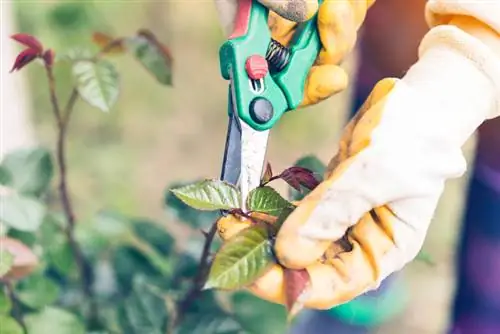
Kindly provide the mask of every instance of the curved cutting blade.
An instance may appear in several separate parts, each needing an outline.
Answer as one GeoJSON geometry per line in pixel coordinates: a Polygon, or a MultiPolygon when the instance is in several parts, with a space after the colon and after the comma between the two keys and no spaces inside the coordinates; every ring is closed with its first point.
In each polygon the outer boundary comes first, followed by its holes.
{"type": "Polygon", "coordinates": [[[232,184],[239,186],[242,197],[241,209],[246,211],[246,200],[250,191],[259,186],[264,166],[266,152],[269,135],[269,130],[263,131],[259,131],[255,130],[238,117],[235,100],[234,86],[230,83],[229,90],[229,121],[223,162],[222,167],[221,179],[232,184]]]}

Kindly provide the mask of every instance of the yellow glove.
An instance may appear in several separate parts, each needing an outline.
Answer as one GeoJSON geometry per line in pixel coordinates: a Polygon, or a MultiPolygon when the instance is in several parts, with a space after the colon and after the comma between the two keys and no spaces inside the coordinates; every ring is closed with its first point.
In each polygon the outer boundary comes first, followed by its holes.
{"type": "MultiPolygon", "coordinates": [[[[318,9],[318,27],[322,48],[314,65],[311,69],[305,84],[305,89],[303,101],[299,107],[302,107],[315,104],[345,89],[348,83],[348,77],[344,70],[338,66],[343,59],[354,47],[357,37],[357,33],[365,18],[368,9],[376,0],[324,0],[318,9]]],[[[270,9],[269,20],[269,25],[272,37],[283,45],[287,46],[297,26],[297,22],[302,22],[311,18],[316,12],[318,0],[258,0],[264,5],[270,9]]],[[[237,6],[237,0],[215,0],[221,22],[228,36],[232,31],[232,26],[237,6]]]]}

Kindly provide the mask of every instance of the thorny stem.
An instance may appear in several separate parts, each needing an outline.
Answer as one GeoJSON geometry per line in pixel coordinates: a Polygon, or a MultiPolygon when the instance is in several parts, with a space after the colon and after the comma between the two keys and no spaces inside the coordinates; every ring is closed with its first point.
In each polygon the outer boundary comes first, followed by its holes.
{"type": "Polygon", "coordinates": [[[90,272],[90,268],[83,254],[83,252],[75,237],[75,229],[76,219],[68,187],[67,178],[66,155],[66,141],[67,127],[71,113],[78,98],[78,93],[76,89],[73,89],[66,105],[63,111],[61,110],[55,89],[55,81],[52,66],[45,64],[49,87],[50,98],[57,123],[56,158],[59,175],[59,191],[61,203],[66,221],[66,234],[78,269],[83,291],[90,303],[90,310],[89,315],[92,320],[97,319],[98,314],[97,305],[94,298],[92,290],[92,280],[90,272]]]}
{"type": "Polygon", "coordinates": [[[217,231],[217,223],[214,223],[208,232],[204,234],[205,236],[205,240],[202,252],[199,263],[198,270],[191,287],[179,304],[178,306],[177,317],[176,322],[179,323],[184,315],[185,312],[192,303],[197,297],[202,290],[205,280],[208,268],[210,263],[209,262],[210,250],[212,243],[217,231]]]}
{"type": "Polygon", "coordinates": [[[13,311],[13,316],[22,328],[24,333],[28,333],[26,325],[24,321],[23,315],[19,305],[19,302],[16,295],[15,294],[14,289],[11,282],[6,280],[5,285],[7,295],[11,302],[13,311]]]}

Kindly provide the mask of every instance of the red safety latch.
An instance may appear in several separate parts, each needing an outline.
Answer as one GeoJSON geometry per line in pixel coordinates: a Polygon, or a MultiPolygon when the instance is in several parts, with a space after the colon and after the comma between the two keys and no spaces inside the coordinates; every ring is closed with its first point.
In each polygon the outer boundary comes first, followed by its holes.
{"type": "Polygon", "coordinates": [[[268,65],[267,60],[263,57],[259,55],[253,55],[249,57],[248,57],[246,61],[245,68],[247,73],[250,78],[254,80],[258,80],[264,78],[265,76],[268,72],[268,65]]]}

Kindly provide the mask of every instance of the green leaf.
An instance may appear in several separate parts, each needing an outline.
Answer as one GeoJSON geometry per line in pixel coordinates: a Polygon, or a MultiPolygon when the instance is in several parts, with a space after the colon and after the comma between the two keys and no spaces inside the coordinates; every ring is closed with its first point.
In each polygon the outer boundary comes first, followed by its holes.
{"type": "Polygon", "coordinates": [[[138,35],[140,36],[135,36],[126,40],[126,46],[136,59],[156,78],[159,83],[166,85],[172,85],[172,62],[166,50],[154,37],[146,35],[138,35]]]}
{"type": "Polygon", "coordinates": [[[127,327],[131,327],[136,334],[164,334],[167,323],[167,312],[165,300],[155,288],[147,284],[144,277],[140,276],[135,276],[133,283],[133,291],[127,298],[124,305],[128,322],[127,327]]]}
{"type": "Polygon", "coordinates": [[[133,247],[127,246],[123,246],[116,249],[112,255],[113,268],[118,282],[122,291],[129,291],[132,287],[132,281],[135,274],[141,274],[151,279],[158,277],[162,277],[161,273],[149,260],[146,256],[133,247]]]}
{"type": "Polygon", "coordinates": [[[282,210],[289,208],[293,208],[293,204],[290,203],[280,195],[277,191],[272,188],[268,186],[254,188],[249,194],[247,201],[247,206],[249,210],[259,212],[266,213],[275,216],[279,216],[282,210]]]}
{"type": "Polygon", "coordinates": [[[0,289],[0,315],[9,313],[10,311],[12,306],[11,301],[7,295],[4,289],[0,289]]]}
{"type": "Polygon", "coordinates": [[[24,332],[20,324],[13,318],[6,315],[0,315],[0,334],[24,334],[24,332]]]}
{"type": "Polygon", "coordinates": [[[257,297],[247,292],[236,292],[231,297],[231,303],[233,312],[235,317],[238,321],[248,333],[257,334],[266,333],[281,334],[287,332],[287,314],[285,308],[281,305],[268,302],[257,297]]]}
{"type": "MultiPolygon", "coordinates": [[[[188,314],[181,324],[176,330],[175,334],[241,334],[246,333],[237,321],[229,315],[220,310],[211,310],[207,312],[188,314]]],[[[265,331],[264,333],[273,333],[271,332],[265,331]]]]}
{"type": "Polygon", "coordinates": [[[159,225],[149,221],[142,220],[134,220],[132,226],[134,232],[138,238],[147,243],[163,256],[169,255],[173,249],[174,244],[175,240],[165,229],[160,227],[159,225]]]}
{"type": "Polygon", "coordinates": [[[204,288],[237,289],[244,287],[252,283],[258,278],[265,274],[274,263],[272,252],[272,247],[269,235],[268,226],[264,225],[257,225],[243,230],[226,242],[223,245],[216,255],[212,263],[207,281],[204,288]]]}
{"type": "MultiPolygon", "coordinates": [[[[323,181],[323,177],[326,170],[326,165],[314,155],[308,155],[301,158],[294,163],[294,167],[295,166],[306,168],[312,171],[317,179],[321,182],[323,181]]],[[[291,187],[289,189],[289,195],[291,199],[297,201],[302,199],[311,191],[305,187],[301,187],[302,191],[303,192],[299,192],[291,187]]]]}
{"type": "Polygon", "coordinates": [[[91,105],[105,112],[109,111],[117,101],[119,93],[119,75],[113,64],[105,60],[101,60],[96,63],[89,61],[79,61],[74,64],[72,69],[74,77],[77,83],[77,88],[81,98],[91,105]]]}
{"type": "Polygon", "coordinates": [[[241,207],[240,206],[241,200],[241,195],[237,189],[232,185],[220,180],[204,180],[196,183],[171,190],[174,194],[176,196],[186,204],[198,210],[227,210],[241,207]]]}
{"type": "Polygon", "coordinates": [[[38,200],[30,197],[17,194],[9,194],[11,195],[0,196],[0,200],[2,204],[2,210],[0,210],[0,220],[8,226],[18,230],[30,232],[38,229],[43,220],[46,213],[46,207],[38,200]]]}
{"type": "Polygon", "coordinates": [[[46,307],[40,312],[26,315],[25,320],[28,331],[29,334],[85,334],[85,328],[83,324],[77,316],[65,310],[54,307],[46,307]]]}
{"type": "Polygon", "coordinates": [[[0,249],[0,277],[2,277],[7,273],[10,271],[14,262],[14,255],[12,254],[8,251],[4,249],[0,249]]]}
{"type": "Polygon", "coordinates": [[[70,245],[65,234],[64,233],[56,218],[51,215],[47,215],[41,227],[39,240],[44,251],[44,255],[50,266],[63,276],[68,276],[72,273],[75,272],[76,266],[70,245]]]}
{"type": "Polygon", "coordinates": [[[19,299],[23,304],[34,309],[38,309],[51,304],[56,301],[60,293],[59,286],[55,282],[41,274],[38,274],[29,276],[20,282],[16,288],[16,292],[19,299]]]}
{"type": "Polygon", "coordinates": [[[12,185],[13,179],[13,178],[8,169],[2,165],[0,165],[0,185],[7,186],[8,186],[12,185]]]}
{"type": "MultiPolygon", "coordinates": [[[[173,215],[173,219],[176,219],[183,222],[189,225],[194,228],[206,228],[210,226],[219,216],[219,211],[203,211],[197,210],[189,206],[182,201],[177,197],[170,191],[166,191],[165,198],[165,202],[167,213],[173,215]]],[[[174,183],[168,187],[170,189],[175,188],[179,188],[189,184],[184,183],[174,183]]]]}
{"type": "Polygon", "coordinates": [[[43,148],[20,149],[6,155],[2,163],[2,168],[5,169],[3,178],[10,178],[9,185],[18,192],[25,195],[31,195],[38,197],[48,189],[51,180],[53,176],[53,165],[49,151],[43,148]]]}

